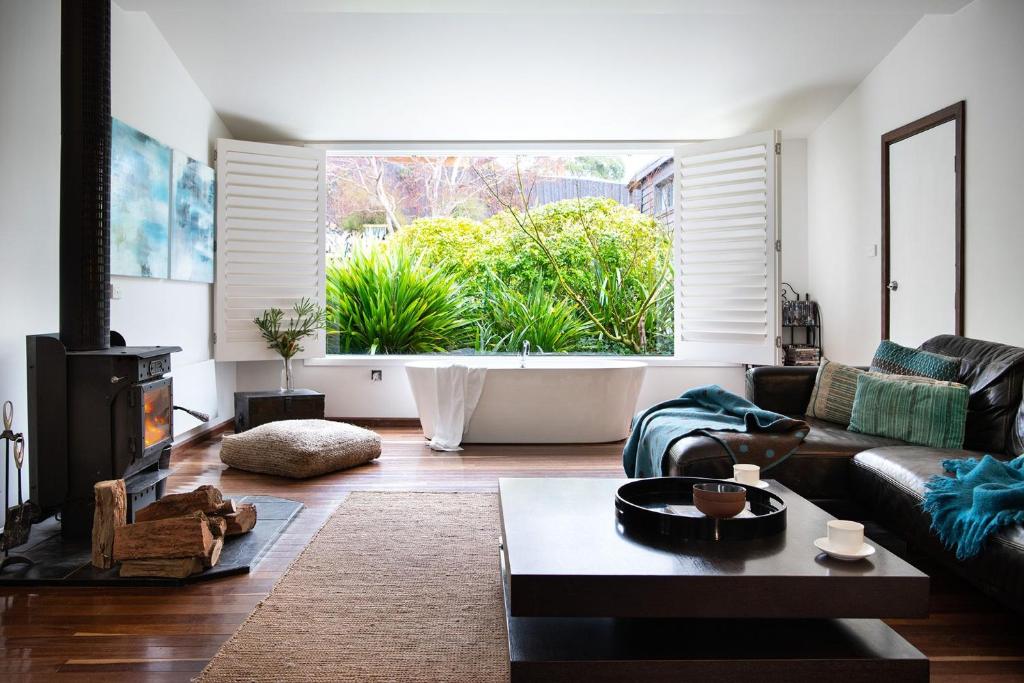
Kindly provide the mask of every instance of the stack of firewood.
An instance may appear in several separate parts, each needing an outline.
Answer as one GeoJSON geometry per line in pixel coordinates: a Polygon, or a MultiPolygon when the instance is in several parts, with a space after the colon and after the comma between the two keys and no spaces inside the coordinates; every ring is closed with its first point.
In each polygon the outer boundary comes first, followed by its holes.
{"type": "Polygon", "coordinates": [[[93,532],[93,565],[102,568],[109,568],[120,561],[120,575],[124,577],[153,577],[182,578],[199,573],[217,564],[226,538],[249,532],[256,524],[256,507],[251,504],[236,505],[232,500],[224,500],[221,490],[206,484],[191,492],[168,495],[137,511],[133,524],[126,524],[126,498],[123,479],[96,483],[95,488],[96,505],[93,532]]]}

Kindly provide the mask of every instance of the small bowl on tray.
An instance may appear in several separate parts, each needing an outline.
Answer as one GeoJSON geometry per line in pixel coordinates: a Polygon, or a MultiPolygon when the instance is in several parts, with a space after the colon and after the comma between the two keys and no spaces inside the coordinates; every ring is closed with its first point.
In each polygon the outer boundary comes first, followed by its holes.
{"type": "Polygon", "coordinates": [[[693,505],[702,513],[708,517],[718,519],[725,519],[734,517],[742,512],[746,507],[747,496],[745,487],[734,484],[718,482],[693,483],[693,505]]]}
{"type": "Polygon", "coordinates": [[[755,486],[725,482],[719,479],[691,477],[656,477],[631,480],[618,488],[615,498],[616,518],[620,531],[643,542],[657,544],[689,540],[749,540],[782,534],[786,527],[786,503],[778,494],[755,486]],[[728,506],[725,510],[700,510],[697,499],[709,497],[720,502],[725,498],[728,506]],[[709,513],[724,515],[713,518],[709,513]],[[739,496],[734,489],[741,489],[739,496]]]}

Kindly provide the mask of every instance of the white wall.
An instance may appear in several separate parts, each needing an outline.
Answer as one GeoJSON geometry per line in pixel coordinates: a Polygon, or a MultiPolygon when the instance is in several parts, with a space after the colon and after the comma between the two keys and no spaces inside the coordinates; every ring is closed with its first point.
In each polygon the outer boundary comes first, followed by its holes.
{"type": "MultiPolygon", "coordinates": [[[[58,0],[0,0],[0,191],[0,259],[2,274],[0,341],[0,401],[11,400],[15,408],[15,431],[27,432],[25,335],[58,331],[59,324],[58,261],[60,130],[60,41],[58,0]]],[[[22,472],[27,493],[27,464],[22,472]]]]}
{"type": "Polygon", "coordinates": [[[790,283],[801,295],[809,292],[807,238],[807,139],[784,139],[782,148],[781,177],[781,232],[782,244],[781,267],[781,280],[790,283]]]}
{"type": "Polygon", "coordinates": [[[868,252],[880,239],[880,135],[959,100],[966,99],[965,294],[965,332],[968,336],[1024,346],[1024,319],[1016,313],[1017,301],[1024,290],[1024,230],[1021,225],[1024,207],[1024,136],[1018,132],[1024,100],[1024,3],[1017,0],[977,0],[954,15],[924,17],[845,101],[809,138],[808,165],[809,278],[811,291],[823,303],[825,354],[841,362],[862,363],[868,361],[880,337],[880,258],[868,252]]]}
{"type": "MultiPolygon", "coordinates": [[[[143,12],[127,12],[114,5],[112,9],[112,115],[171,147],[207,164],[211,163],[214,141],[219,137],[230,137],[230,133],[147,14],[143,12]]],[[[212,286],[208,284],[134,277],[113,277],[114,298],[111,304],[111,327],[123,335],[130,345],[178,345],[183,350],[172,357],[176,402],[226,418],[233,414],[234,364],[212,362],[212,286]]],[[[175,416],[175,435],[180,436],[199,425],[197,420],[178,411],[175,416]]]]}
{"type": "MultiPolygon", "coordinates": [[[[335,366],[307,365],[300,361],[293,361],[296,386],[320,391],[325,394],[325,411],[328,417],[384,417],[411,418],[417,415],[411,389],[401,362],[382,357],[377,365],[368,363],[358,366],[335,366]],[[382,381],[373,383],[370,379],[371,369],[382,369],[382,381]]],[[[704,384],[719,384],[728,390],[743,395],[744,369],[739,366],[727,367],[649,367],[638,400],[638,406],[642,407],[677,396],[686,390],[704,384]]],[[[281,362],[254,362],[238,362],[238,391],[251,391],[278,388],[280,381],[281,362]]]]}

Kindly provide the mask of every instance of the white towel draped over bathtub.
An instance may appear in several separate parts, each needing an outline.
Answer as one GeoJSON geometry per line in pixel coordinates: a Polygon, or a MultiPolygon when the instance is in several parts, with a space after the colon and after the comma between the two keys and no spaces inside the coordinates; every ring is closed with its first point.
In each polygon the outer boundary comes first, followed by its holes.
{"type": "Polygon", "coordinates": [[[476,408],[483,389],[486,372],[486,368],[453,364],[434,368],[436,393],[436,419],[434,424],[433,437],[429,443],[431,449],[439,451],[459,451],[464,432],[470,421],[476,408]]]}

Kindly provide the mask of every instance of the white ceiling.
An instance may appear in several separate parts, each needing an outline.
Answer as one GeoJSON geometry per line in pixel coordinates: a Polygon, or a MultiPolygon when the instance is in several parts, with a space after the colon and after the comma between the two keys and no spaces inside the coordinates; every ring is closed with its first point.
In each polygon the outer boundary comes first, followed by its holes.
{"type": "Polygon", "coordinates": [[[952,13],[968,0],[439,0],[116,0],[123,9],[146,11],[236,137],[257,140],[654,140],[713,138],[774,127],[791,137],[804,137],[822,121],[925,13],[952,13]]]}

